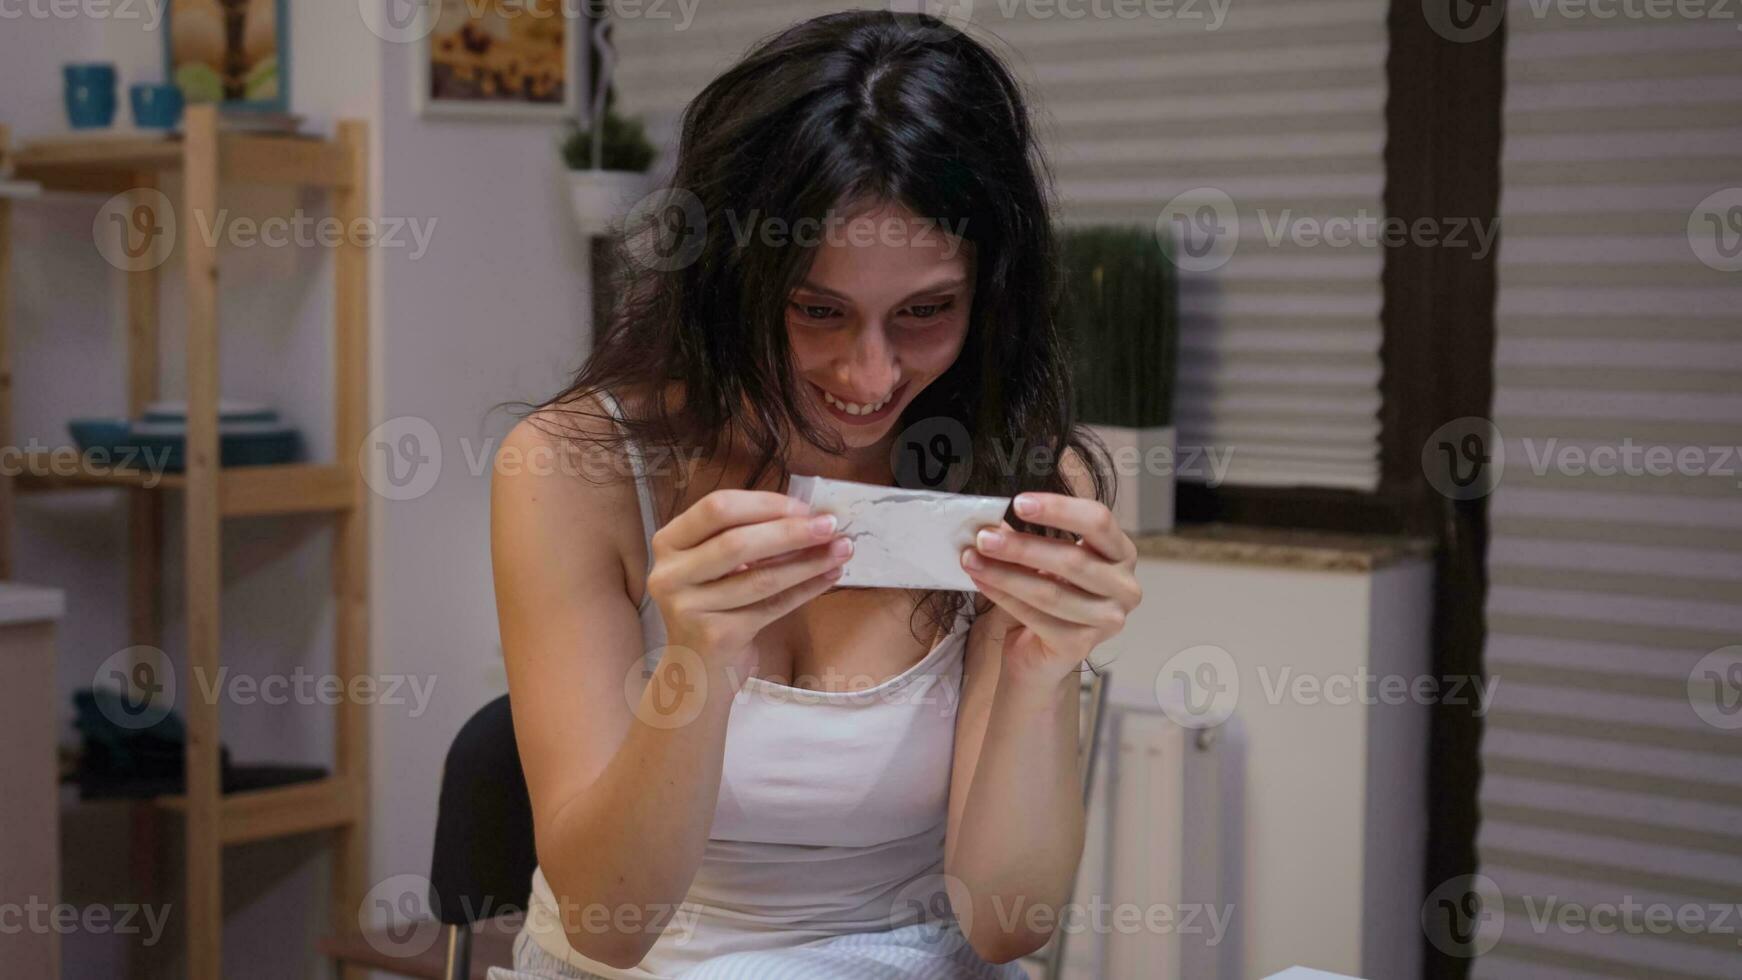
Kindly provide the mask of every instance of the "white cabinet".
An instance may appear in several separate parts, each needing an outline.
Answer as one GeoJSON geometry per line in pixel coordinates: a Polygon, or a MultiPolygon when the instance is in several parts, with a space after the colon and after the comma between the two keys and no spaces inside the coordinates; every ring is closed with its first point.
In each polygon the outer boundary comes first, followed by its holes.
{"type": "MultiPolygon", "coordinates": [[[[1193,698],[1196,707],[1232,708],[1227,723],[1216,728],[1216,778],[1163,781],[1198,794],[1219,793],[1220,842],[1176,818],[1207,800],[1183,800],[1159,820],[1121,811],[1113,822],[1114,866],[1126,868],[1178,854],[1180,876],[1200,876],[1206,856],[1220,862],[1219,901],[1233,906],[1216,971],[1224,976],[1263,977],[1297,964],[1366,978],[1419,976],[1427,808],[1428,716],[1437,687],[1430,663],[1431,564],[1422,547],[1394,540],[1330,539],[1274,531],[1221,536],[1212,530],[1144,539],[1139,571],[1145,600],[1120,637],[1099,652],[1097,660],[1113,657],[1109,699],[1117,705],[1152,716],[1165,696],[1193,698]]],[[[1173,937],[1107,937],[1113,963],[1133,941],[1153,943],[1156,978],[1178,970],[1173,937]]],[[[1108,752],[1126,768],[1117,781],[1130,784],[1130,752],[1108,752]]],[[[1126,810],[1148,806],[1125,793],[1115,805],[1126,810]]],[[[1189,709],[1174,707],[1172,717],[1191,723],[1189,709]]],[[[1447,690],[1446,695],[1476,697],[1475,689],[1447,690]]],[[[1072,937],[1072,948],[1096,943],[1089,937],[1072,937]]]]}
{"type": "Polygon", "coordinates": [[[10,928],[0,928],[0,974],[49,980],[59,975],[59,934],[47,919],[56,913],[59,900],[58,763],[59,700],[55,681],[55,627],[64,610],[63,592],[0,580],[0,674],[6,678],[8,707],[0,716],[0,808],[0,909],[12,910],[10,928]]]}

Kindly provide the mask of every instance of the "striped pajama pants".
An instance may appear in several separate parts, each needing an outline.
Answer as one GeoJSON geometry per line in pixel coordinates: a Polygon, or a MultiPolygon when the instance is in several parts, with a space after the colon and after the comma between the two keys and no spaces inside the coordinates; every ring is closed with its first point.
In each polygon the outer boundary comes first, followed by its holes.
{"type": "MultiPolygon", "coordinates": [[[[858,933],[781,949],[734,953],[711,959],[681,973],[681,980],[1026,980],[1030,976],[1019,963],[991,964],[978,957],[953,923],[927,922],[882,932],[858,933]]],[[[552,957],[523,931],[515,940],[513,970],[490,969],[489,980],[607,980],[552,957]]]]}

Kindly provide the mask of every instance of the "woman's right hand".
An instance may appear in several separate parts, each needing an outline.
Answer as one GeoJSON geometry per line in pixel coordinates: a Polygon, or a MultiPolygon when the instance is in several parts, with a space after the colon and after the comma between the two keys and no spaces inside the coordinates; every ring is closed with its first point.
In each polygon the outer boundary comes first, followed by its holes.
{"type": "Polygon", "coordinates": [[[850,539],[836,535],[834,517],[814,514],[808,504],[772,491],[721,489],[704,496],[652,535],[654,563],[646,584],[664,619],[669,642],[731,665],[742,665],[759,630],[833,586],[852,551],[850,539]]]}

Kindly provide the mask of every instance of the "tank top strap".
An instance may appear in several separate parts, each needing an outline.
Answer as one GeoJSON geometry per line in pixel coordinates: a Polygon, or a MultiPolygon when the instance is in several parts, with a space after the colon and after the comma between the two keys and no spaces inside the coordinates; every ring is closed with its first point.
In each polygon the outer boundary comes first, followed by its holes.
{"type": "MultiPolygon", "coordinates": [[[[633,471],[640,510],[647,558],[647,566],[650,571],[653,564],[653,551],[652,538],[657,526],[652,492],[641,447],[624,429],[626,450],[633,471]]],[[[624,417],[621,405],[610,391],[600,389],[597,393],[601,402],[616,421],[621,430],[624,417]]]]}

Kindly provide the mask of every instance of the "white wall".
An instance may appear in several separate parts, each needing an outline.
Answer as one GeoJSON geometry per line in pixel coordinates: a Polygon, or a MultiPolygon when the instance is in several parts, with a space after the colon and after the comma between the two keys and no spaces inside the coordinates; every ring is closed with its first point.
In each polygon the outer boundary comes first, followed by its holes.
{"type": "MultiPolygon", "coordinates": [[[[421,121],[411,116],[410,47],[383,42],[366,29],[356,3],[292,4],[291,103],[309,131],[328,132],[340,117],[372,123],[374,212],[434,227],[427,253],[378,249],[373,284],[373,421],[408,415],[427,419],[439,433],[447,464],[432,491],[415,501],[372,501],[374,672],[435,683],[429,709],[416,717],[410,705],[375,709],[372,883],[404,871],[427,873],[440,763],[448,741],[470,712],[503,689],[488,560],[488,471],[469,471],[464,442],[482,459],[513,419],[485,413],[493,402],[551,394],[585,351],[589,303],[582,246],[569,229],[552,125],[421,121]]],[[[17,437],[64,445],[68,417],[123,414],[123,282],[91,246],[90,225],[101,198],[64,196],[17,206],[14,294],[17,437]]],[[[270,402],[303,431],[312,458],[331,458],[331,257],[316,250],[221,249],[221,356],[224,395],[270,402]]],[[[224,658],[236,670],[262,675],[330,665],[329,534],[320,518],[250,519],[225,525],[224,658]]],[[[69,716],[71,690],[90,685],[97,664],[125,645],[125,502],[110,490],[27,496],[20,504],[19,575],[69,590],[58,682],[69,716]]],[[[255,978],[326,976],[311,941],[327,929],[325,849],[310,839],[233,848],[226,857],[226,974],[255,978]]],[[[65,131],[59,76],[63,61],[113,60],[126,83],[158,79],[161,38],[137,21],[0,20],[0,116],[18,140],[65,131]]],[[[321,707],[224,706],[223,739],[237,760],[330,761],[329,714],[321,707]]],[[[117,806],[70,808],[65,846],[70,902],[125,902],[126,820],[117,806]]],[[[180,249],[163,269],[164,397],[182,398],[180,249]]],[[[258,189],[227,193],[221,203],[238,215],[328,214],[324,195],[258,189]]],[[[68,976],[115,976],[123,953],[114,937],[73,935],[64,941],[68,976]]],[[[180,523],[172,512],[166,526],[165,647],[180,659],[180,523]]],[[[169,902],[180,892],[178,824],[172,822],[162,859],[169,902]]],[[[182,941],[175,933],[153,954],[152,972],[177,970],[182,941]]]]}
{"type": "Polygon", "coordinates": [[[500,658],[488,552],[489,470],[475,468],[467,454],[484,462],[515,419],[505,410],[486,415],[492,403],[512,399],[538,400],[556,391],[587,350],[590,293],[585,280],[585,244],[572,232],[553,126],[539,124],[418,120],[411,115],[411,47],[387,43],[381,47],[384,115],[380,214],[437,221],[428,254],[414,261],[403,251],[382,254],[381,274],[389,308],[380,326],[382,421],[409,415],[428,422],[439,436],[442,466],[432,490],[414,501],[376,501],[375,662],[379,671],[434,677],[436,696],[423,718],[389,711],[376,716],[375,880],[403,873],[427,874],[441,764],[447,743],[473,711],[506,689],[500,658]]]}

